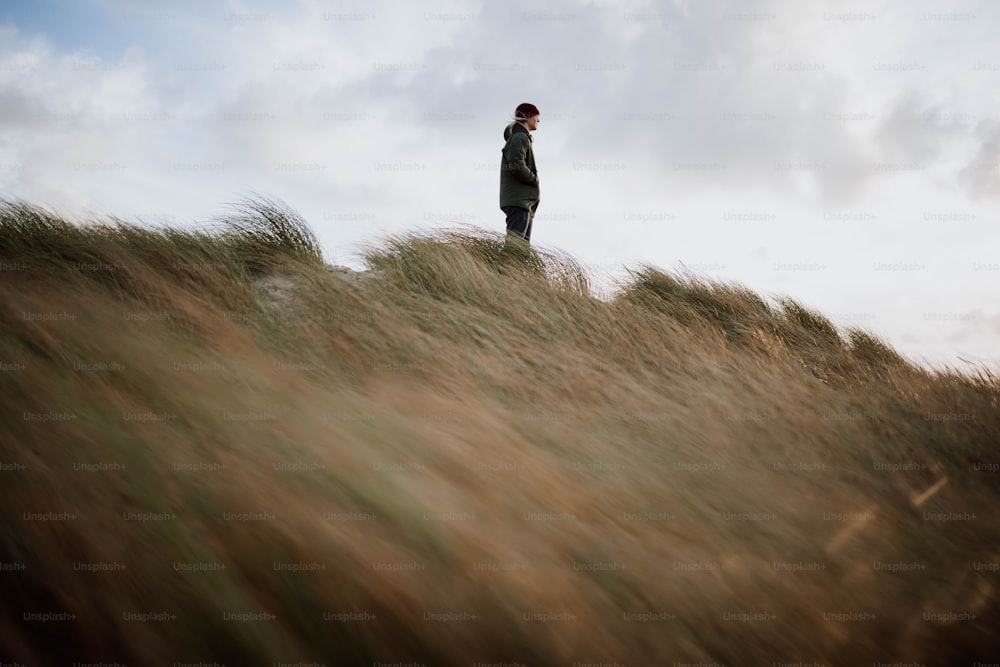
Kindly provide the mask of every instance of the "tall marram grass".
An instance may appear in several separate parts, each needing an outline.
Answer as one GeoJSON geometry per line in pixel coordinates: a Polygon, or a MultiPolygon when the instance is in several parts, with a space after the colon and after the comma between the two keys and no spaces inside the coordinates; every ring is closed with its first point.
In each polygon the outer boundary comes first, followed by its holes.
{"type": "Polygon", "coordinates": [[[560,253],[505,246],[500,236],[465,230],[389,238],[365,252],[370,274],[355,281],[327,269],[306,223],[281,203],[256,198],[207,230],[153,229],[114,220],[78,226],[22,201],[0,205],[0,384],[4,397],[0,427],[0,578],[0,661],[27,664],[315,663],[332,665],[619,664],[964,664],[997,659],[1000,524],[998,379],[985,369],[972,374],[917,367],[870,332],[837,330],[823,315],[790,300],[769,301],[744,288],[641,267],[611,300],[595,299],[580,264],[560,253]]]}

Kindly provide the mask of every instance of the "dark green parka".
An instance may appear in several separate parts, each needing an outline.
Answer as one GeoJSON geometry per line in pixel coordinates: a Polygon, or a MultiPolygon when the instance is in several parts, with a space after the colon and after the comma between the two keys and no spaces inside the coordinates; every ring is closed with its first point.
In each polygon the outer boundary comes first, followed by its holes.
{"type": "Polygon", "coordinates": [[[528,130],[521,123],[513,122],[504,129],[505,146],[502,151],[500,170],[500,207],[515,206],[534,211],[540,201],[540,189],[532,146],[532,139],[528,130]]]}

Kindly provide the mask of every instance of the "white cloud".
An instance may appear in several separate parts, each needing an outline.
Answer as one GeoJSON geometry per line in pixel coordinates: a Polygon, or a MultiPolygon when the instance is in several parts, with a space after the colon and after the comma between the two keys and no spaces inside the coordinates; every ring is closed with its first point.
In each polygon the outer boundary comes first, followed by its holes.
{"type": "Polygon", "coordinates": [[[961,181],[975,199],[992,198],[1000,197],[1000,120],[984,120],[976,125],[975,135],[979,143],[978,151],[968,164],[961,169],[958,175],[961,181]]]}

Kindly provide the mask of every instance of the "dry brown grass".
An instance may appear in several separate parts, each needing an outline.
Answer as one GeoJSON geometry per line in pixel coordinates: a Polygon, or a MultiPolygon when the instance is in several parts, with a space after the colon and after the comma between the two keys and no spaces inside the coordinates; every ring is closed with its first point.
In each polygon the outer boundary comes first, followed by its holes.
{"type": "Polygon", "coordinates": [[[791,301],[769,303],[745,289],[642,268],[611,302],[591,298],[588,277],[572,259],[555,253],[504,253],[500,238],[461,231],[389,239],[366,254],[375,279],[353,284],[325,270],[305,224],[278,203],[250,203],[213,233],[142,229],[126,225],[74,227],[32,206],[8,203],[0,213],[0,281],[4,414],[0,427],[3,505],[0,559],[7,567],[0,617],[0,659],[34,665],[117,660],[123,664],[316,662],[335,666],[399,662],[429,665],[615,663],[624,665],[919,662],[927,665],[996,660],[998,536],[996,433],[1000,433],[996,377],[919,369],[868,332],[840,332],[821,315],[791,301]],[[295,286],[286,300],[269,299],[253,285],[277,270],[295,286]],[[166,513],[164,520],[126,520],[129,512],[166,513]],[[275,563],[315,564],[316,571],[277,570],[275,563]],[[167,620],[131,620],[130,613],[167,613],[167,620]],[[64,612],[76,618],[44,621],[29,614],[64,612]],[[126,465],[110,472],[80,469],[94,463],[126,465]],[[119,564],[123,569],[90,573],[94,563],[119,564]],[[176,568],[195,563],[224,570],[196,572],[176,568]],[[45,512],[74,514],[75,519],[39,520],[45,512]],[[351,611],[368,620],[334,620],[351,611]]]}

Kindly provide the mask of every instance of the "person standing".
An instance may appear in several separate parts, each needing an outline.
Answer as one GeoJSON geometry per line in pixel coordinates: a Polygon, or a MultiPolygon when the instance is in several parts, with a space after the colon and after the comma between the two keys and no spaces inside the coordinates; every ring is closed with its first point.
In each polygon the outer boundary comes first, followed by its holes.
{"type": "Polygon", "coordinates": [[[533,219],[540,201],[540,192],[538,174],[533,153],[531,132],[537,129],[540,119],[540,112],[534,104],[522,103],[516,107],[513,121],[504,130],[505,145],[503,149],[500,170],[500,208],[506,214],[507,237],[521,239],[529,244],[533,219]]]}

